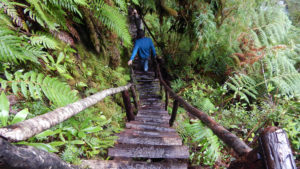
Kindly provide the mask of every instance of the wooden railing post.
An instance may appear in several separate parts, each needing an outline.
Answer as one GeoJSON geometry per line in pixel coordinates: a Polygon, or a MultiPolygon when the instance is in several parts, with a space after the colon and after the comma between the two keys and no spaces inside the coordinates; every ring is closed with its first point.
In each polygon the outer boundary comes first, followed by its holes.
{"type": "Polygon", "coordinates": [[[138,111],[138,103],[136,94],[134,86],[132,86],[130,87],[133,99],[136,111],[137,109],[138,111]]]}
{"type": "Polygon", "coordinates": [[[275,127],[269,127],[265,129],[261,135],[259,140],[262,151],[264,162],[267,169],[297,169],[293,156],[292,152],[287,135],[283,129],[279,129],[275,127]]]}
{"type": "Polygon", "coordinates": [[[178,108],[179,104],[180,103],[176,100],[174,100],[173,105],[172,113],[169,123],[170,126],[173,126],[173,124],[176,118],[178,108]]]}
{"type": "Polygon", "coordinates": [[[133,121],[135,118],[135,116],[134,116],[132,107],[129,94],[128,90],[124,90],[126,91],[122,91],[122,96],[126,112],[127,120],[129,121],[133,121]]]}
{"type": "Polygon", "coordinates": [[[169,100],[169,95],[167,89],[165,89],[165,110],[167,111],[169,100]]]}

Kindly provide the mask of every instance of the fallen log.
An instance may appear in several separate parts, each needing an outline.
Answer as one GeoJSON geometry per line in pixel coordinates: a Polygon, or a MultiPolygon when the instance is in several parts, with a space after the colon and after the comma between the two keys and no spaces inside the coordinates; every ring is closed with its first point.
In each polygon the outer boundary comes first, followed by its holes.
{"type": "Polygon", "coordinates": [[[30,146],[16,146],[11,144],[7,141],[4,139],[0,137],[0,168],[7,169],[79,169],[79,167],[69,164],[60,159],[57,155],[41,150],[35,148],[30,146]]]}
{"type": "Polygon", "coordinates": [[[104,90],[93,95],[83,99],[76,102],[47,113],[24,121],[16,124],[0,128],[0,136],[7,139],[11,142],[15,142],[25,140],[64,121],[77,114],[87,108],[95,104],[103,99],[108,96],[127,90],[131,87],[131,83],[127,85],[116,88],[112,88],[104,90]]]}

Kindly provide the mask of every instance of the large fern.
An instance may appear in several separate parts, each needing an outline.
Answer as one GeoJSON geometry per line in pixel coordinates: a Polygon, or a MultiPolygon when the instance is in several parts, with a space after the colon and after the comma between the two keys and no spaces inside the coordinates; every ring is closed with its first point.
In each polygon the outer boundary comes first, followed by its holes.
{"type": "Polygon", "coordinates": [[[16,31],[11,30],[5,25],[0,24],[0,29],[0,61],[5,62],[13,62],[18,64],[21,61],[30,61],[35,63],[39,63],[37,58],[45,56],[46,54],[41,48],[30,45],[26,39],[22,36],[19,36],[16,31]]]}
{"type": "Polygon", "coordinates": [[[191,160],[195,162],[199,165],[201,164],[199,163],[203,163],[206,165],[213,165],[215,161],[219,158],[221,154],[220,149],[221,151],[221,143],[217,136],[207,127],[200,121],[198,120],[192,120],[191,123],[188,121],[181,122],[177,129],[178,132],[179,130],[179,134],[183,137],[185,141],[189,146],[192,152],[191,153],[191,160]]]}
{"type": "Polygon", "coordinates": [[[60,26],[65,29],[67,29],[66,23],[67,11],[72,12],[80,16],[81,18],[81,13],[79,9],[79,6],[83,6],[87,5],[86,1],[84,0],[44,0],[40,1],[36,0],[27,0],[27,2],[31,5],[25,9],[24,12],[28,14],[34,21],[38,22],[41,26],[49,28],[51,30],[55,30],[60,26]]]}
{"type": "MultiPolygon", "coordinates": [[[[225,85],[227,87],[234,92],[234,96],[238,95],[249,103],[249,96],[253,98],[269,93],[293,97],[300,97],[300,73],[295,68],[295,64],[299,63],[300,58],[299,55],[299,48],[297,44],[293,44],[298,41],[292,37],[291,38],[290,32],[294,31],[290,21],[287,16],[283,8],[275,4],[264,4],[254,13],[253,22],[247,36],[254,43],[247,43],[252,45],[248,50],[254,55],[261,55],[261,61],[256,60],[256,63],[245,68],[229,79],[225,85]]],[[[251,56],[246,54],[243,56],[251,56]]],[[[243,41],[244,45],[245,41],[243,41]]]]}
{"type": "Polygon", "coordinates": [[[90,6],[94,12],[95,16],[106,26],[111,30],[115,32],[124,42],[124,45],[128,47],[129,46],[131,45],[131,37],[129,33],[128,26],[126,21],[127,21],[126,17],[120,13],[118,9],[105,3],[103,0],[90,0],[90,6]]]}
{"type": "Polygon", "coordinates": [[[43,99],[44,96],[50,100],[53,103],[54,107],[61,107],[74,102],[78,100],[78,97],[76,91],[71,90],[70,86],[60,81],[56,78],[52,78],[49,76],[45,76],[44,74],[31,71],[23,74],[19,70],[13,75],[5,72],[6,79],[0,79],[1,88],[5,89],[9,86],[15,95],[21,94],[28,99],[30,97],[34,99],[43,99]]]}

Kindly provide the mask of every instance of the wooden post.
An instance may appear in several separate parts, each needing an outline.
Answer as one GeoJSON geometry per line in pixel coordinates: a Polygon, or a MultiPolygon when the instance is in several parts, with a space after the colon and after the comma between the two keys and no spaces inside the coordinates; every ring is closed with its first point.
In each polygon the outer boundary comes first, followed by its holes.
{"type": "Polygon", "coordinates": [[[166,98],[165,103],[165,110],[167,111],[169,101],[169,97],[167,89],[165,89],[165,98],[166,96],[165,100],[166,98]]]}
{"type": "Polygon", "coordinates": [[[172,127],[174,122],[176,118],[178,108],[179,104],[180,103],[176,100],[174,100],[173,105],[172,113],[171,118],[169,122],[170,127],[172,127]]]}
{"type": "Polygon", "coordinates": [[[134,104],[137,111],[138,109],[138,103],[136,94],[134,86],[133,85],[130,87],[132,95],[134,102],[134,104]]]}
{"type": "Polygon", "coordinates": [[[21,145],[17,146],[11,144],[6,140],[0,137],[0,168],[11,169],[48,169],[52,168],[63,169],[79,169],[79,167],[71,165],[67,163],[60,159],[57,155],[29,146],[23,146],[25,145],[19,146],[21,145]]]}
{"type": "Polygon", "coordinates": [[[290,147],[289,142],[287,135],[284,130],[276,128],[277,127],[269,127],[265,129],[261,135],[259,140],[262,151],[264,162],[267,169],[297,169],[293,156],[292,151],[290,147]]]}
{"type": "Polygon", "coordinates": [[[126,114],[128,121],[133,121],[135,118],[133,113],[133,109],[132,108],[129,94],[128,90],[126,90],[122,92],[122,94],[124,105],[126,110],[126,114]]]}

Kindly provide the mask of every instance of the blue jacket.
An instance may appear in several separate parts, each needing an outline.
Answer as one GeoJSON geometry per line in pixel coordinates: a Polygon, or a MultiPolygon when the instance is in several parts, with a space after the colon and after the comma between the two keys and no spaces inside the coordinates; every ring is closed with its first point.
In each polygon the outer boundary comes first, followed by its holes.
{"type": "Polygon", "coordinates": [[[151,53],[150,52],[150,48],[152,51],[152,55],[155,56],[156,56],[155,48],[154,47],[153,43],[151,39],[147,37],[143,37],[145,38],[141,38],[137,40],[136,40],[132,54],[130,60],[133,60],[135,56],[137,53],[138,52],[139,52],[139,56],[143,59],[145,59],[149,58],[149,57],[151,53]]]}

